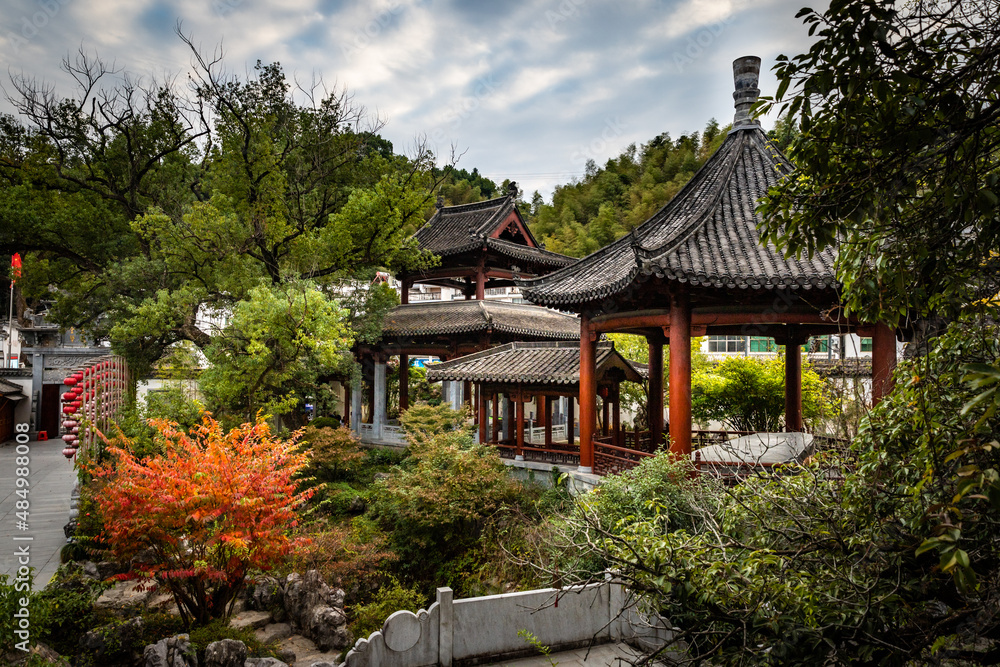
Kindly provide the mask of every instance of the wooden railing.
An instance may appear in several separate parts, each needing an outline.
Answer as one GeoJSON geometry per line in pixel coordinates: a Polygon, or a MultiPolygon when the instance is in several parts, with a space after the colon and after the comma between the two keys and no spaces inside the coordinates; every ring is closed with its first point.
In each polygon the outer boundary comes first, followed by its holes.
{"type": "MultiPolygon", "coordinates": [[[[528,461],[545,463],[569,465],[579,465],[579,450],[578,446],[559,445],[555,444],[550,447],[540,447],[525,445],[522,449],[524,460],[528,461]]],[[[515,459],[516,447],[511,443],[490,443],[498,449],[502,458],[515,459]]]]}
{"type": "MultiPolygon", "coordinates": [[[[652,457],[654,453],[642,451],[634,448],[621,447],[595,439],[594,446],[594,472],[601,475],[613,474],[631,469],[644,459],[652,457]]],[[[607,440],[612,439],[608,436],[607,440]]]]}

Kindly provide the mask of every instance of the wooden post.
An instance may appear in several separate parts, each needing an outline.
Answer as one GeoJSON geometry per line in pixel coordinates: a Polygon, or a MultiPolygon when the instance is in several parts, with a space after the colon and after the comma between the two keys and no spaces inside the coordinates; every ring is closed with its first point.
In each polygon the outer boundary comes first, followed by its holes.
{"type": "Polygon", "coordinates": [[[486,281],[484,267],[484,263],[481,261],[478,267],[476,277],[475,298],[478,300],[485,300],[485,283],[486,281]]]}
{"type": "Polygon", "coordinates": [[[399,408],[400,414],[408,409],[408,390],[409,368],[409,357],[405,354],[399,354],[399,408]]]}
{"type": "Polygon", "coordinates": [[[803,428],[801,375],[801,353],[800,349],[801,339],[794,333],[789,333],[785,342],[785,432],[801,432],[803,428]]]}
{"type": "Polygon", "coordinates": [[[412,285],[412,282],[408,280],[401,281],[400,302],[403,306],[409,303],[408,298],[408,293],[412,285]]]}
{"type": "Polygon", "coordinates": [[[472,392],[472,382],[467,380],[463,382],[463,403],[469,405],[474,405],[473,401],[472,392]]]}
{"type": "Polygon", "coordinates": [[[548,395],[541,396],[543,409],[542,410],[542,415],[544,419],[545,437],[545,447],[549,448],[553,445],[552,426],[552,401],[548,395]]]}
{"type": "Polygon", "coordinates": [[[596,401],[597,395],[596,372],[596,335],[590,331],[589,316],[581,315],[580,390],[579,398],[580,410],[580,462],[579,471],[585,473],[593,473],[594,449],[594,437],[596,429],[596,401]]]}
{"type": "Polygon", "coordinates": [[[516,417],[515,421],[516,435],[516,439],[515,460],[523,461],[524,431],[524,397],[520,395],[516,397],[516,417]]]}
{"type": "Polygon", "coordinates": [[[896,364],[896,339],[893,330],[885,324],[880,323],[875,326],[873,334],[872,363],[872,407],[876,406],[893,388],[893,374],[896,364]]]}
{"type": "Polygon", "coordinates": [[[651,441],[656,449],[662,448],[663,440],[663,339],[658,336],[647,338],[648,343],[649,363],[648,397],[647,406],[647,418],[651,441]]]}
{"type": "Polygon", "coordinates": [[[479,443],[482,445],[488,443],[488,422],[487,395],[482,389],[482,385],[477,383],[477,394],[479,401],[479,443]]]}
{"type": "Polygon", "coordinates": [[[686,291],[679,291],[672,294],[670,314],[670,353],[669,386],[670,398],[669,405],[670,451],[680,458],[690,458],[691,450],[691,361],[690,338],[691,311],[686,291]]]}

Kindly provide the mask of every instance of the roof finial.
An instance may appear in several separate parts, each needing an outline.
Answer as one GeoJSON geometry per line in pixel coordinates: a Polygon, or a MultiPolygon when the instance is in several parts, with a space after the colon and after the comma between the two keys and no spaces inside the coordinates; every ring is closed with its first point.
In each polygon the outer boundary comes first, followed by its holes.
{"type": "Polygon", "coordinates": [[[750,109],[757,100],[760,93],[758,86],[761,59],[756,56],[745,56],[734,60],[733,67],[735,87],[734,97],[736,111],[732,128],[751,127],[759,126],[759,122],[751,118],[750,109]]]}
{"type": "Polygon", "coordinates": [[[436,204],[436,208],[441,210],[444,206],[444,196],[439,194],[437,197],[436,204]]]}
{"type": "Polygon", "coordinates": [[[508,192],[509,196],[517,198],[518,193],[518,186],[516,182],[510,181],[508,185],[508,192]]]}

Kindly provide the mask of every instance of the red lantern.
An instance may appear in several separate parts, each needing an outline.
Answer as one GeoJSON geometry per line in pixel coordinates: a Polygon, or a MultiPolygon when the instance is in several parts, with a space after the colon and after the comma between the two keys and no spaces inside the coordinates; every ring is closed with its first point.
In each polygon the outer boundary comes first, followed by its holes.
{"type": "Polygon", "coordinates": [[[71,448],[67,447],[62,450],[62,454],[68,459],[72,459],[75,454],[77,450],[75,448],[71,448]]]}
{"type": "Polygon", "coordinates": [[[62,412],[67,415],[73,414],[76,410],[77,409],[70,405],[66,405],[62,408],[62,412]]]}
{"type": "Polygon", "coordinates": [[[76,384],[77,383],[77,379],[75,377],[71,376],[69,377],[68,377],[63,380],[63,384],[67,386],[72,386],[76,384]]]}
{"type": "Polygon", "coordinates": [[[62,394],[62,400],[67,401],[73,400],[76,398],[76,394],[70,391],[62,394]]]}

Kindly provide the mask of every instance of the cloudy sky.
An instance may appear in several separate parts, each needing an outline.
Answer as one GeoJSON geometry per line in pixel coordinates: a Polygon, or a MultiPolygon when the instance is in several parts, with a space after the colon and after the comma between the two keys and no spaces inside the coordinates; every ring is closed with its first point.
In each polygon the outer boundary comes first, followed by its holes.
{"type": "Polygon", "coordinates": [[[380,0],[372,3],[325,0],[4,0],[0,29],[0,57],[11,73],[33,76],[53,84],[60,95],[72,95],[71,81],[59,70],[62,58],[81,47],[138,75],[177,75],[190,69],[190,52],[174,33],[176,22],[207,52],[222,44],[228,70],[243,75],[258,60],[281,63],[286,71],[305,83],[319,77],[329,86],[345,86],[354,99],[387,122],[382,133],[401,152],[425,135],[439,156],[446,157],[452,144],[464,153],[458,166],[478,169],[498,182],[510,177],[529,193],[537,188],[548,198],[553,187],[581,175],[589,157],[601,164],[632,142],[641,143],[667,130],[673,136],[702,129],[711,117],[727,124],[733,116],[731,60],[743,55],[762,56],[761,93],[772,94],[776,84],[770,70],[778,53],[793,55],[807,49],[810,40],[795,14],[805,0],[637,0],[629,3],[592,0],[533,0],[477,2],[470,0],[380,0]]]}

